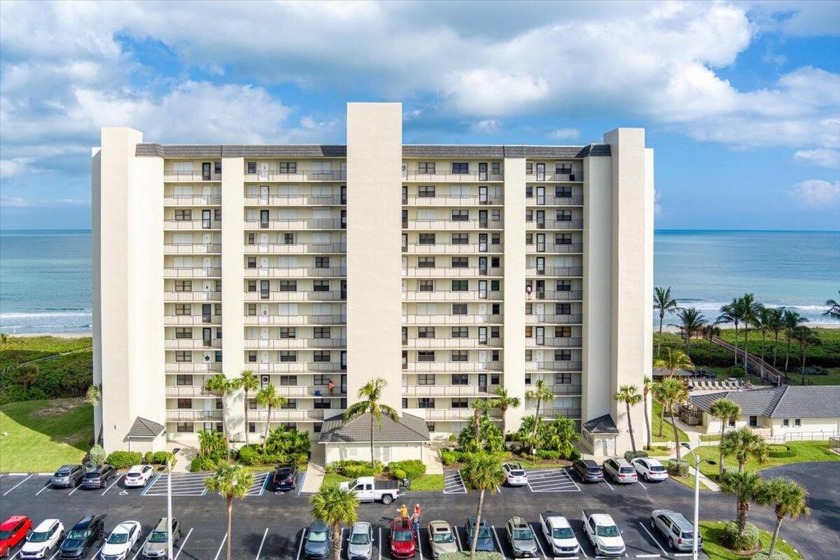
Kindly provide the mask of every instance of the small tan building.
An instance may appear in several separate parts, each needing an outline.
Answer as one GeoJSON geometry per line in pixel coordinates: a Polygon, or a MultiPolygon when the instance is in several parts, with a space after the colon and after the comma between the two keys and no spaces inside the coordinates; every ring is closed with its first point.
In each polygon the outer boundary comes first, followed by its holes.
{"type": "MultiPolygon", "coordinates": [[[[374,457],[386,465],[392,461],[399,461],[415,459],[424,460],[423,448],[429,441],[429,431],[424,419],[404,412],[397,423],[386,416],[381,416],[381,426],[373,419],[374,441],[374,457]]],[[[326,465],[341,460],[361,460],[366,461],[370,459],[370,437],[371,415],[367,413],[345,423],[342,415],[325,420],[318,443],[325,445],[325,459],[326,465]]]]}

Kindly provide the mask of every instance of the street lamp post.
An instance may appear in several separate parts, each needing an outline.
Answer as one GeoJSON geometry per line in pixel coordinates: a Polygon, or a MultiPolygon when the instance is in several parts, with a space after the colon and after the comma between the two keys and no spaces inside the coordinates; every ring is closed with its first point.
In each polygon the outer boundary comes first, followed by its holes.
{"type": "Polygon", "coordinates": [[[694,508],[694,529],[695,527],[694,537],[692,540],[692,560],[698,560],[698,543],[700,538],[699,515],[699,491],[700,485],[699,480],[700,473],[699,468],[701,460],[699,453],[695,449],[695,485],[694,508]]]}
{"type": "Polygon", "coordinates": [[[171,489],[172,467],[175,460],[175,456],[180,449],[176,448],[173,451],[172,457],[167,460],[167,532],[167,560],[172,560],[173,558],[172,510],[172,494],[171,489]]]}

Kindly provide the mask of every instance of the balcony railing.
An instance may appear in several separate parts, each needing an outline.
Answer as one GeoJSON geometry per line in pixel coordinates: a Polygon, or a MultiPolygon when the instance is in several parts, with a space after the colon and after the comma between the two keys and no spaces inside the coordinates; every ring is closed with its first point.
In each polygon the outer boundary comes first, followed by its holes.
{"type": "MultiPolygon", "coordinates": [[[[572,419],[581,419],[581,409],[577,408],[546,408],[545,410],[541,409],[541,416],[546,420],[551,420],[560,417],[564,417],[572,419]]],[[[526,408],[526,414],[535,412],[526,408]]]]}
{"type": "Polygon", "coordinates": [[[196,254],[217,253],[221,252],[221,243],[195,243],[193,244],[164,244],[164,254],[196,254]]]}
{"type": "Polygon", "coordinates": [[[295,373],[299,374],[312,373],[334,373],[338,375],[342,373],[346,373],[346,368],[342,368],[339,363],[331,362],[278,362],[274,363],[270,363],[248,364],[253,371],[261,373],[273,373],[282,374],[295,373]]]}
{"type": "Polygon", "coordinates": [[[559,254],[566,254],[583,253],[583,243],[571,244],[559,244],[547,243],[545,247],[545,251],[540,251],[536,250],[536,246],[528,246],[528,255],[533,255],[538,256],[545,253],[552,254],[550,253],[559,254]]]}
{"type": "Polygon", "coordinates": [[[278,244],[267,244],[245,245],[245,254],[310,254],[325,253],[329,254],[346,252],[346,243],[334,243],[308,244],[301,243],[292,245],[278,244]]]}
{"type": "Polygon", "coordinates": [[[481,315],[473,314],[461,315],[439,314],[429,315],[403,314],[402,319],[402,324],[415,325],[486,325],[501,324],[503,320],[502,315],[481,315]]]}
{"type": "Polygon", "coordinates": [[[434,267],[430,268],[422,267],[406,267],[402,269],[402,276],[407,277],[418,277],[427,278],[431,277],[452,278],[466,278],[497,277],[503,276],[503,269],[499,267],[490,267],[486,269],[480,269],[476,266],[459,268],[443,267],[434,267]]]}
{"type": "Polygon", "coordinates": [[[245,225],[245,229],[251,230],[255,229],[264,230],[280,230],[284,231],[295,230],[313,230],[336,229],[342,229],[342,222],[341,218],[303,218],[299,219],[271,219],[267,221],[262,221],[258,219],[247,219],[244,221],[245,225]]]}
{"type": "Polygon", "coordinates": [[[221,174],[213,172],[208,174],[201,171],[168,171],[164,171],[164,182],[186,182],[209,181],[215,181],[217,182],[222,180],[221,174]]]}
{"type": "Polygon", "coordinates": [[[282,173],[274,171],[253,173],[245,173],[244,178],[245,182],[258,182],[262,181],[281,182],[322,181],[346,181],[346,171],[314,171],[302,169],[295,173],[282,173]]]}
{"type": "Polygon", "coordinates": [[[579,361],[564,361],[559,361],[525,362],[525,371],[570,372],[580,372],[583,364],[579,361]]]}
{"type": "Polygon", "coordinates": [[[428,220],[410,219],[403,225],[403,229],[419,230],[423,231],[446,230],[473,230],[477,231],[482,230],[503,229],[503,220],[494,220],[482,221],[474,219],[461,221],[455,221],[444,219],[430,219],[428,220]]]}
{"type": "MultiPolygon", "coordinates": [[[[270,422],[297,422],[320,421],[325,418],[325,409],[298,410],[294,409],[273,409],[271,412],[270,422]]],[[[268,418],[268,410],[253,410],[249,412],[249,420],[265,422],[268,418]]],[[[331,415],[339,414],[337,410],[326,409],[331,415]]]]}
{"type": "Polygon", "coordinates": [[[578,169],[571,174],[558,174],[546,172],[544,175],[538,175],[535,173],[526,174],[526,182],[582,182],[584,176],[582,170],[578,169]]]}
{"type": "Polygon", "coordinates": [[[185,194],[183,195],[168,195],[164,197],[164,205],[171,206],[196,206],[221,205],[221,195],[215,195],[185,194]]]}
{"type": "Polygon", "coordinates": [[[447,373],[452,372],[471,372],[494,371],[502,371],[503,367],[501,363],[497,362],[486,362],[482,363],[476,362],[409,362],[403,366],[403,372],[443,372],[447,373]]]}
{"type": "Polygon", "coordinates": [[[536,300],[561,301],[578,301],[582,300],[582,291],[561,291],[548,290],[544,291],[538,291],[533,293],[529,296],[526,297],[528,301],[536,300]]]}
{"type": "Polygon", "coordinates": [[[221,292],[211,291],[196,291],[182,292],[164,291],[164,302],[189,302],[193,301],[197,302],[216,301],[221,301],[221,292]]]}
{"type": "Polygon", "coordinates": [[[461,183],[498,182],[504,180],[504,174],[481,173],[477,172],[463,173],[452,173],[444,171],[437,171],[436,173],[430,174],[426,173],[406,172],[403,173],[403,180],[411,182],[424,182],[433,184],[440,183],[461,183]]]}
{"type": "Polygon", "coordinates": [[[306,206],[310,205],[317,206],[342,205],[347,204],[340,194],[271,194],[267,195],[253,194],[244,196],[246,205],[255,206],[278,205],[286,207],[293,206],[306,206]]]}
{"type": "Polygon", "coordinates": [[[502,291],[487,291],[483,292],[475,291],[462,292],[440,291],[425,292],[415,291],[407,291],[403,293],[403,300],[407,302],[420,302],[439,301],[443,302],[454,301],[473,301],[496,300],[502,300],[502,291]]]}
{"type": "Polygon", "coordinates": [[[292,315],[277,315],[249,316],[245,317],[245,325],[266,325],[287,326],[310,325],[341,325],[346,323],[346,314],[338,314],[308,315],[304,314],[292,315]]]}
{"type": "Polygon", "coordinates": [[[222,371],[222,363],[218,362],[181,362],[177,363],[165,363],[165,369],[166,373],[178,374],[179,373],[214,373],[222,371]]]}
{"type": "MultiPolygon", "coordinates": [[[[340,301],[346,299],[346,295],[339,291],[296,291],[292,292],[282,291],[271,291],[267,299],[262,297],[260,292],[246,292],[244,299],[247,302],[269,301],[286,302],[317,301],[340,301]]],[[[262,321],[256,321],[257,324],[262,321]]]]}
{"type": "Polygon", "coordinates": [[[342,266],[335,266],[327,268],[304,267],[286,268],[259,268],[245,269],[244,274],[244,278],[310,278],[341,277],[346,276],[346,267],[342,266]]]}
{"type": "Polygon", "coordinates": [[[477,206],[500,205],[504,204],[502,196],[482,196],[476,194],[472,195],[463,195],[459,196],[453,195],[437,195],[433,197],[423,197],[415,195],[410,195],[403,199],[403,204],[411,206],[440,206],[444,207],[461,206],[477,206]]]}
{"type": "Polygon", "coordinates": [[[216,398],[216,396],[206,391],[203,386],[186,385],[182,386],[166,386],[165,391],[166,397],[175,398],[198,397],[216,398]]]}
{"type": "MultiPolygon", "coordinates": [[[[545,344],[541,345],[532,344],[533,347],[544,346],[549,346],[557,348],[580,348],[582,344],[582,338],[558,337],[545,337],[545,344]]],[[[537,339],[529,339],[525,342],[535,342],[537,339]]]]}
{"type": "MultiPolygon", "coordinates": [[[[464,409],[423,409],[424,414],[426,421],[462,421],[471,420],[474,415],[474,411],[468,408],[464,409]]],[[[500,412],[494,408],[488,411],[490,418],[496,419],[501,418],[500,412]]]]}
{"type": "Polygon", "coordinates": [[[197,326],[220,325],[223,318],[219,315],[213,315],[205,316],[200,314],[198,315],[164,315],[164,322],[165,326],[197,326]]]}
{"type": "Polygon", "coordinates": [[[204,220],[164,220],[164,230],[215,230],[220,229],[222,224],[220,220],[202,221],[204,220]]]}
{"type": "Polygon", "coordinates": [[[548,266],[543,268],[538,268],[534,266],[530,266],[526,268],[526,276],[531,277],[538,277],[542,276],[555,277],[578,277],[583,275],[583,267],[552,267],[548,266]]]}
{"type": "Polygon", "coordinates": [[[539,315],[535,314],[533,315],[526,315],[526,324],[579,324],[582,320],[582,314],[541,314],[539,315]]]}
{"type": "MultiPolygon", "coordinates": [[[[164,277],[177,278],[196,278],[219,277],[221,276],[221,267],[215,267],[206,268],[202,267],[186,267],[184,268],[164,268],[164,277]]],[[[198,292],[190,292],[194,294],[198,292]]]]}
{"type": "Polygon", "coordinates": [[[200,338],[194,339],[173,339],[168,338],[164,339],[164,349],[181,349],[179,350],[190,349],[198,350],[205,349],[219,349],[222,347],[222,343],[221,339],[215,338],[209,341],[205,341],[200,338]]]}
{"type": "Polygon", "coordinates": [[[481,387],[466,385],[445,385],[423,386],[422,385],[408,386],[402,386],[402,397],[455,397],[490,396],[492,393],[491,389],[495,390],[495,387],[481,387]]]}
{"type": "Polygon", "coordinates": [[[311,338],[305,339],[272,339],[268,340],[260,339],[245,339],[244,344],[245,350],[254,349],[275,349],[282,350],[305,349],[338,348],[346,348],[346,339],[340,338],[319,339],[311,338]]]}
{"type": "Polygon", "coordinates": [[[203,410],[181,409],[175,410],[166,410],[166,419],[169,421],[222,421],[222,410],[203,410]]]}
{"type": "Polygon", "coordinates": [[[583,220],[563,220],[547,219],[540,222],[527,222],[526,227],[527,231],[540,230],[558,230],[579,229],[583,229],[583,220]]]}
{"type": "Polygon", "coordinates": [[[504,252],[504,248],[503,244],[481,244],[477,243],[463,244],[457,244],[439,243],[430,245],[415,243],[409,243],[403,250],[404,253],[413,254],[439,254],[443,255],[462,254],[475,254],[479,255],[488,254],[500,254],[504,252]],[[480,250],[485,247],[484,251],[480,250]]]}
{"type": "Polygon", "coordinates": [[[486,348],[503,348],[503,340],[500,338],[491,338],[483,342],[479,342],[478,338],[409,338],[403,342],[403,347],[408,350],[415,349],[475,349],[480,350],[486,348]]]}

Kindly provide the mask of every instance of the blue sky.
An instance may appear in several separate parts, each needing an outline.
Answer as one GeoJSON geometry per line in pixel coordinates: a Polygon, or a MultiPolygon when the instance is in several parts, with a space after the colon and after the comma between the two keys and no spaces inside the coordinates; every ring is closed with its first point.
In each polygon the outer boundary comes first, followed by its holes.
{"type": "Polygon", "coordinates": [[[146,141],[171,143],[343,143],[346,101],[402,101],[405,143],[580,144],[601,141],[603,133],[621,125],[647,128],[647,144],[656,150],[657,229],[840,229],[840,1],[750,2],[387,2],[383,3],[211,2],[2,2],[0,28],[0,228],[87,228],[90,224],[89,156],[103,126],[132,126],[144,132],[146,141]]]}

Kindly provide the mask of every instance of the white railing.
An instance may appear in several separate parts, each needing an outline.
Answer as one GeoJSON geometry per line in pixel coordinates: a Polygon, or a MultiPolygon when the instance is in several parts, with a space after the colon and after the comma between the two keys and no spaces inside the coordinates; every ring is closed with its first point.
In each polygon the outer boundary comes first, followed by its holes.
{"type": "Polygon", "coordinates": [[[544,314],[540,315],[526,315],[526,324],[577,324],[582,322],[582,315],[578,314],[544,314]]]}
{"type": "Polygon", "coordinates": [[[784,443],[790,441],[819,441],[828,440],[833,437],[837,437],[840,432],[836,430],[824,431],[797,431],[791,430],[781,434],[765,437],[766,443],[784,443]]]}
{"type": "Polygon", "coordinates": [[[582,300],[582,291],[561,291],[547,290],[543,292],[534,292],[530,294],[526,294],[526,301],[543,301],[547,300],[568,301],[582,300]]]}
{"type": "Polygon", "coordinates": [[[202,254],[209,253],[221,253],[221,243],[191,243],[189,244],[164,244],[164,254],[191,254],[198,253],[202,254]]]}
{"type": "Polygon", "coordinates": [[[205,363],[201,362],[181,362],[177,363],[165,363],[165,369],[166,373],[171,373],[175,374],[180,373],[213,373],[222,371],[222,364],[217,362],[209,362],[205,363]]]}
{"type": "Polygon", "coordinates": [[[502,371],[503,368],[501,363],[455,362],[410,362],[403,367],[403,372],[409,373],[412,372],[443,372],[447,373],[452,372],[469,372],[492,371],[502,371]]]}
{"type": "Polygon", "coordinates": [[[535,266],[528,266],[526,269],[526,276],[531,277],[536,277],[547,276],[551,277],[555,276],[559,277],[576,276],[582,276],[583,272],[583,267],[553,267],[549,266],[539,269],[535,266]]]}
{"type": "Polygon", "coordinates": [[[468,278],[499,277],[503,276],[503,269],[491,267],[482,270],[475,266],[471,267],[458,268],[444,267],[407,267],[402,269],[402,276],[426,278],[432,277],[455,278],[468,278]]]}
{"type": "Polygon", "coordinates": [[[185,278],[192,277],[196,278],[217,277],[221,277],[221,267],[215,267],[206,268],[202,267],[185,267],[183,268],[164,268],[164,277],[174,277],[185,278]]]}
{"type": "Polygon", "coordinates": [[[220,173],[216,173],[214,172],[207,174],[202,171],[164,171],[164,182],[182,182],[205,181],[221,181],[222,177],[220,173]]]}
{"type": "Polygon", "coordinates": [[[414,386],[402,386],[402,395],[410,397],[458,397],[485,396],[492,395],[488,387],[480,388],[476,386],[462,385],[445,385],[425,386],[418,385],[414,386]]]}
{"type": "MultiPolygon", "coordinates": [[[[271,414],[270,421],[274,422],[297,421],[319,421],[325,418],[325,409],[302,410],[290,409],[272,409],[271,414]]],[[[249,420],[264,421],[268,420],[268,410],[253,410],[249,412],[249,420]]],[[[337,414],[338,410],[331,410],[330,414],[337,414]]]]}
{"type": "Polygon", "coordinates": [[[181,230],[210,230],[221,229],[222,224],[220,220],[212,220],[208,222],[201,220],[164,220],[164,229],[181,230]]]}
{"type": "Polygon", "coordinates": [[[166,338],[164,342],[165,349],[169,350],[174,349],[192,349],[196,350],[209,349],[219,349],[222,347],[222,343],[221,339],[214,338],[206,343],[201,338],[195,339],[172,339],[166,338]]]}
{"type": "Polygon", "coordinates": [[[340,325],[346,323],[346,314],[312,315],[297,315],[278,315],[256,316],[245,316],[245,325],[270,325],[285,326],[308,325],[340,325]]]}
{"type": "Polygon", "coordinates": [[[346,253],[346,243],[328,243],[316,244],[312,243],[308,244],[301,243],[292,245],[280,244],[265,244],[245,245],[245,255],[256,254],[302,254],[325,253],[346,253]]]}
{"type": "Polygon", "coordinates": [[[473,349],[479,350],[485,348],[500,348],[504,345],[501,338],[491,339],[481,342],[476,338],[455,339],[451,338],[410,338],[403,341],[403,346],[407,349],[473,349]]]}
{"type": "Polygon", "coordinates": [[[533,221],[526,224],[526,229],[530,232],[534,230],[540,231],[541,230],[555,230],[578,229],[583,229],[583,220],[566,220],[546,219],[542,222],[533,221]]]}
{"type": "Polygon", "coordinates": [[[245,229],[278,230],[307,230],[330,229],[342,229],[342,222],[341,218],[302,218],[298,219],[271,219],[267,221],[262,221],[258,219],[247,219],[244,221],[245,229]]]}
{"type": "Polygon", "coordinates": [[[402,229],[408,229],[425,231],[442,230],[474,230],[503,229],[503,220],[489,220],[485,222],[475,219],[460,221],[455,221],[443,219],[431,219],[427,220],[409,219],[402,229]]]}
{"type": "Polygon", "coordinates": [[[273,171],[252,173],[245,173],[244,178],[245,182],[257,182],[261,181],[284,182],[315,181],[346,181],[346,171],[313,171],[304,169],[300,169],[294,173],[282,173],[277,171],[273,171]]]}
{"type": "MultiPolygon", "coordinates": [[[[260,292],[246,292],[244,298],[245,302],[272,301],[288,302],[311,301],[340,301],[344,299],[340,291],[297,291],[293,292],[277,291],[271,291],[268,298],[263,298],[260,292]]],[[[262,322],[253,317],[250,317],[253,325],[262,322]]],[[[250,318],[246,318],[246,323],[249,319],[250,318]]]]}
{"type": "Polygon", "coordinates": [[[209,316],[207,321],[203,315],[197,314],[199,315],[164,315],[164,322],[165,326],[201,326],[220,325],[222,320],[221,315],[213,315],[209,316]]]}
{"type": "Polygon", "coordinates": [[[166,195],[164,198],[164,204],[170,206],[196,206],[219,205],[221,204],[221,195],[216,195],[184,194],[186,195],[166,195]]]}
{"type": "MultiPolygon", "coordinates": [[[[460,421],[471,420],[474,415],[474,410],[467,408],[463,409],[422,409],[426,420],[431,421],[460,421]]],[[[494,419],[501,418],[500,412],[496,409],[492,409],[487,412],[489,417],[494,419]]]]}
{"type": "Polygon", "coordinates": [[[279,362],[273,363],[248,364],[253,371],[261,373],[294,374],[319,373],[332,373],[339,375],[346,372],[341,367],[340,363],[330,362],[279,362]]]}
{"type": "Polygon", "coordinates": [[[403,299],[408,302],[449,301],[473,301],[478,302],[488,300],[502,300],[502,292],[498,291],[490,291],[482,292],[476,291],[462,292],[440,291],[427,292],[413,291],[403,292],[403,299]]]}
{"type": "Polygon", "coordinates": [[[411,206],[443,206],[447,207],[456,206],[478,206],[503,205],[503,196],[482,196],[475,194],[473,195],[463,195],[459,196],[453,195],[437,195],[433,197],[425,197],[413,195],[403,198],[403,204],[411,206]]]}
{"type": "Polygon", "coordinates": [[[301,350],[306,349],[346,348],[346,339],[333,339],[271,339],[267,340],[261,339],[245,339],[244,346],[246,350],[253,349],[301,350]]]}
{"type": "Polygon", "coordinates": [[[296,206],[315,205],[319,206],[330,205],[342,205],[347,203],[342,200],[341,194],[270,194],[266,195],[256,194],[249,194],[244,197],[247,205],[256,206],[269,205],[296,206]]]}
{"type": "Polygon", "coordinates": [[[186,292],[180,292],[166,291],[164,294],[164,302],[179,302],[202,301],[221,301],[221,292],[194,291],[186,292]]]}
{"type": "Polygon", "coordinates": [[[402,317],[402,323],[412,325],[494,325],[503,323],[502,315],[477,315],[475,314],[461,315],[439,314],[429,315],[405,314],[402,317]]]}
{"type": "Polygon", "coordinates": [[[488,244],[471,243],[467,244],[460,244],[438,243],[429,245],[416,243],[409,243],[403,252],[409,254],[440,254],[444,255],[453,254],[474,254],[482,256],[486,254],[503,253],[504,249],[502,244],[488,244]],[[486,247],[486,251],[480,251],[480,247],[486,247]]]}
{"type": "Polygon", "coordinates": [[[262,268],[244,269],[244,278],[282,278],[337,277],[346,276],[346,267],[340,266],[335,266],[327,268],[304,267],[286,268],[262,268]]]}
{"type": "Polygon", "coordinates": [[[192,410],[181,409],[177,410],[166,410],[166,419],[169,421],[193,421],[222,420],[222,410],[192,410]]]}
{"type": "Polygon", "coordinates": [[[434,173],[403,172],[403,179],[407,181],[416,182],[441,183],[446,182],[450,183],[473,182],[496,182],[504,180],[504,174],[480,173],[476,171],[467,173],[453,173],[441,170],[434,173]]]}
{"type": "Polygon", "coordinates": [[[526,175],[526,182],[582,182],[584,176],[582,170],[579,169],[570,174],[559,174],[546,172],[544,175],[538,175],[534,172],[526,175]]]}

